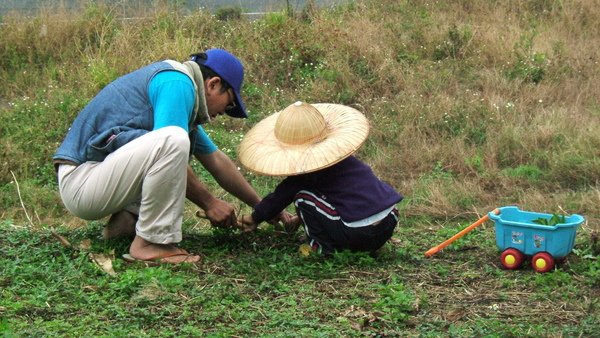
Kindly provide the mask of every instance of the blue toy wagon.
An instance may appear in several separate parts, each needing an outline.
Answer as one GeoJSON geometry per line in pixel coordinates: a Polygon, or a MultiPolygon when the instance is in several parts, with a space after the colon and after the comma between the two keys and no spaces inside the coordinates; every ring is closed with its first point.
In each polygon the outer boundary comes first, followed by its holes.
{"type": "Polygon", "coordinates": [[[524,211],[514,206],[498,208],[499,214],[490,211],[487,216],[495,222],[496,243],[499,249],[503,251],[500,258],[503,266],[508,269],[519,269],[526,256],[532,256],[531,263],[534,270],[538,272],[546,272],[552,270],[555,265],[555,260],[559,260],[565,257],[572,251],[575,241],[577,227],[584,222],[584,218],[576,214],[564,217],[564,223],[550,225],[536,224],[543,219],[550,220],[554,215],[524,211]]]}

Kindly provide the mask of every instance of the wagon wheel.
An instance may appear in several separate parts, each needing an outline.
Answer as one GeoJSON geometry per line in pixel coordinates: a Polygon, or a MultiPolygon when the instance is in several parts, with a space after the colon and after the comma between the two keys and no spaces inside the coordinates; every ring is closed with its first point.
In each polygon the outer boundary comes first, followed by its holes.
{"type": "Polygon", "coordinates": [[[524,254],[518,250],[513,248],[509,248],[502,252],[500,259],[502,264],[504,268],[511,270],[518,269],[521,265],[524,259],[524,254]]]}
{"type": "Polygon", "coordinates": [[[555,264],[554,258],[549,254],[546,252],[539,252],[533,256],[531,263],[534,270],[540,273],[548,272],[554,268],[555,264]]]}

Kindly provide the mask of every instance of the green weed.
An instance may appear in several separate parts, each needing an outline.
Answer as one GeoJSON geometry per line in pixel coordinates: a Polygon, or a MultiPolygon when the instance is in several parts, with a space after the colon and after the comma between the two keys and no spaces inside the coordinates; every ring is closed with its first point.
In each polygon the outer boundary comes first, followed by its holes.
{"type": "Polygon", "coordinates": [[[409,317],[413,309],[414,295],[401,283],[394,279],[392,279],[389,283],[380,286],[379,289],[380,298],[373,304],[373,308],[384,313],[383,319],[390,321],[395,324],[400,324],[406,321],[409,317]]]}
{"type": "Polygon", "coordinates": [[[471,168],[473,168],[474,171],[478,173],[484,173],[484,168],[485,170],[484,163],[484,158],[479,154],[477,154],[473,156],[468,158],[465,158],[465,164],[471,168]]]}
{"type": "Polygon", "coordinates": [[[440,120],[435,121],[431,126],[434,133],[441,133],[446,140],[458,137],[464,137],[466,144],[471,145],[480,146],[486,143],[487,139],[487,133],[489,117],[489,111],[480,108],[465,110],[461,107],[459,107],[449,112],[444,112],[440,120]]]}
{"type": "Polygon", "coordinates": [[[502,171],[509,177],[521,178],[535,182],[539,180],[544,178],[544,173],[541,169],[534,165],[521,165],[515,168],[507,168],[502,171]]]}
{"type": "Polygon", "coordinates": [[[534,30],[533,31],[522,36],[520,41],[515,47],[515,51],[516,59],[513,63],[512,67],[507,70],[507,76],[511,79],[519,79],[526,82],[537,84],[543,80],[547,73],[547,69],[548,61],[545,53],[537,52],[533,52],[533,41],[538,32],[534,30]]]}
{"type": "Polygon", "coordinates": [[[89,79],[92,83],[92,87],[97,88],[95,89],[100,90],[119,76],[116,69],[112,68],[103,60],[90,60],[87,71],[89,75],[89,79]]]}
{"type": "Polygon", "coordinates": [[[445,39],[436,46],[433,52],[433,60],[442,60],[448,58],[463,58],[468,50],[469,44],[473,38],[473,34],[469,26],[460,28],[453,26],[448,31],[445,39]]]}

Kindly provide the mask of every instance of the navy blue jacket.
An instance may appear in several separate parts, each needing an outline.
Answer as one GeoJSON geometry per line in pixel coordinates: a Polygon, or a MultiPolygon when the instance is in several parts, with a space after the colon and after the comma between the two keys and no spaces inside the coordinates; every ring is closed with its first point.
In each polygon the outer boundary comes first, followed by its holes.
{"type": "Polygon", "coordinates": [[[403,196],[397,192],[388,184],[376,177],[370,167],[353,156],[351,156],[334,165],[311,173],[287,177],[279,184],[273,192],[264,197],[260,203],[256,205],[252,214],[253,220],[258,223],[272,219],[293,202],[296,194],[302,190],[307,190],[316,194],[335,207],[342,220],[346,222],[352,222],[361,220],[384,210],[403,200],[403,196]]]}

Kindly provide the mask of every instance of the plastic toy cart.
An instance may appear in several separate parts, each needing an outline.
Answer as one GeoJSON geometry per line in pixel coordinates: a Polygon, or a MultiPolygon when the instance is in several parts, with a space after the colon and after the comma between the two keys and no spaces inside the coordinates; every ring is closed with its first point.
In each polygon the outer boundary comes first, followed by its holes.
{"type": "Polygon", "coordinates": [[[563,258],[571,252],[574,246],[577,227],[584,222],[584,218],[576,214],[565,217],[565,222],[552,226],[537,224],[533,221],[542,218],[549,219],[553,216],[548,214],[524,211],[515,206],[499,207],[500,213],[496,214],[491,211],[487,216],[495,222],[496,244],[502,252],[500,257],[502,265],[508,269],[516,269],[520,267],[526,256],[532,256],[531,263],[534,270],[538,272],[546,272],[552,270],[555,265],[555,261],[563,258]]]}

